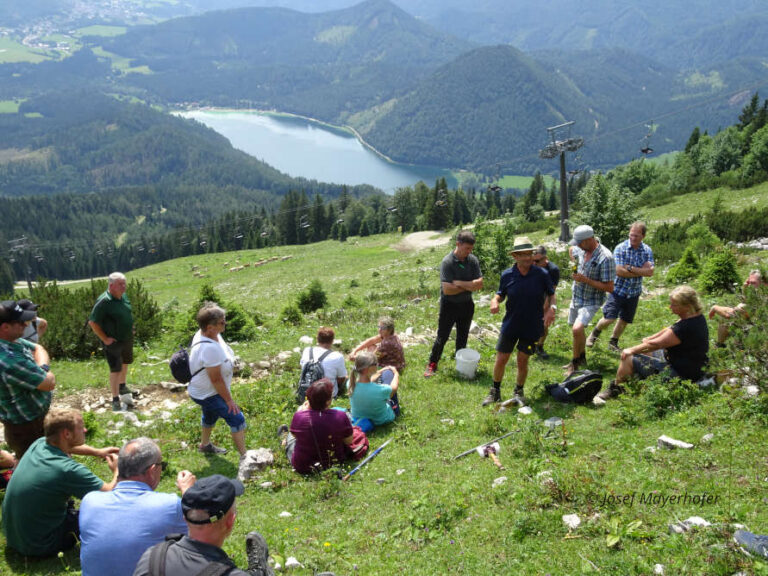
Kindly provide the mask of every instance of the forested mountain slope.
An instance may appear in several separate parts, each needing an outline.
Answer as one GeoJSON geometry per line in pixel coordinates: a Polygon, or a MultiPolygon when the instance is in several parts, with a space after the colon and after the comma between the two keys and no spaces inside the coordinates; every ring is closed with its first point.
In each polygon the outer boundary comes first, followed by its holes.
{"type": "Polygon", "coordinates": [[[649,129],[644,126],[645,119],[662,118],[655,127],[654,148],[657,152],[675,149],[684,145],[693,124],[712,129],[732,123],[744,103],[743,99],[728,100],[727,90],[759,71],[750,66],[728,77],[713,69],[710,75],[690,77],[641,56],[621,50],[608,50],[573,53],[536,53],[533,58],[509,46],[478,48],[440,69],[404,97],[360,117],[360,130],[371,143],[396,159],[468,168],[491,173],[497,163],[504,169],[527,173],[542,165],[536,153],[548,142],[546,128],[567,121],[575,121],[574,133],[588,141],[579,156],[593,167],[609,167],[638,156],[642,141],[649,129]]]}
{"type": "Polygon", "coordinates": [[[105,49],[132,59],[135,65],[148,65],[153,75],[131,75],[128,81],[170,102],[198,101],[218,105],[248,105],[294,112],[337,122],[350,113],[384,101],[404,91],[417,78],[422,77],[469,49],[472,45],[438,32],[417,20],[387,0],[369,0],[351,8],[319,14],[307,14],[279,8],[253,8],[208,13],[198,17],[176,19],[155,26],[134,28],[124,35],[104,42],[105,49]]]}

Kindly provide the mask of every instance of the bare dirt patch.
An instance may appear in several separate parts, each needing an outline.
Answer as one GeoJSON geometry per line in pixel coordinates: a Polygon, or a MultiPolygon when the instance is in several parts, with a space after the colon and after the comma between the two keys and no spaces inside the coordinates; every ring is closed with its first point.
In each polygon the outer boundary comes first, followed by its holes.
{"type": "Polygon", "coordinates": [[[445,245],[449,243],[450,239],[450,235],[437,231],[424,231],[412,233],[406,236],[399,242],[392,247],[401,252],[408,252],[445,245]]]}
{"type": "MultiPolygon", "coordinates": [[[[135,405],[132,411],[140,413],[147,413],[157,409],[167,407],[170,403],[178,405],[188,400],[186,389],[177,384],[176,391],[163,387],[160,383],[148,385],[139,389],[140,395],[135,400],[135,405]]],[[[65,395],[57,395],[54,399],[54,406],[72,408],[82,411],[95,411],[101,408],[111,409],[111,396],[105,385],[104,389],[96,388],[91,388],[65,395]]]]}

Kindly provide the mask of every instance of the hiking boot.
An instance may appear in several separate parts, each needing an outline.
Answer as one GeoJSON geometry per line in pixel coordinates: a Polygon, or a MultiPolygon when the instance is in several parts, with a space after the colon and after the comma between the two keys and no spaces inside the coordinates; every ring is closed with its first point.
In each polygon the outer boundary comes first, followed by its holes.
{"type": "Polygon", "coordinates": [[[424,375],[425,378],[428,378],[434,375],[434,374],[437,370],[437,363],[435,362],[429,362],[425,370],[424,375]]]}
{"type": "Polygon", "coordinates": [[[112,400],[112,408],[113,412],[119,412],[123,411],[122,401],[118,398],[112,400]]]}
{"type": "Polygon", "coordinates": [[[544,360],[548,360],[549,358],[549,354],[545,351],[541,345],[537,345],[535,351],[536,356],[541,359],[544,360]]]}
{"type": "Polygon", "coordinates": [[[621,349],[619,346],[618,339],[616,338],[611,338],[608,343],[607,347],[610,351],[621,354],[621,349]]]}
{"type": "Polygon", "coordinates": [[[227,449],[218,447],[211,443],[206,444],[208,445],[198,447],[198,452],[208,455],[212,455],[225,454],[227,453],[227,449]]]}
{"type": "Polygon", "coordinates": [[[501,398],[500,393],[500,389],[494,388],[496,387],[491,387],[489,393],[482,402],[482,406],[487,406],[496,403],[500,402],[501,398]]]}
{"type": "Polygon", "coordinates": [[[597,396],[604,401],[614,398],[618,396],[624,392],[624,388],[621,386],[616,384],[614,380],[612,380],[609,385],[607,389],[601,391],[597,396]]]}
{"type": "Polygon", "coordinates": [[[757,535],[744,530],[738,530],[733,534],[733,539],[743,552],[749,555],[754,555],[764,559],[768,559],[768,536],[764,535],[757,535]]]}
{"type": "Polygon", "coordinates": [[[124,384],[120,384],[119,389],[119,395],[121,396],[125,395],[129,395],[133,398],[138,398],[141,394],[137,391],[132,390],[128,388],[126,384],[122,383],[124,384]]]}
{"type": "Polygon", "coordinates": [[[526,399],[524,395],[524,390],[522,386],[520,387],[516,387],[513,398],[513,400],[518,406],[522,407],[526,405],[526,399]]]}
{"type": "Polygon", "coordinates": [[[586,341],[586,347],[590,348],[594,346],[596,342],[600,335],[600,333],[595,330],[593,330],[588,337],[586,341]]]}
{"type": "Polygon", "coordinates": [[[268,563],[268,557],[269,555],[267,543],[264,537],[258,531],[250,531],[246,537],[246,550],[248,562],[248,572],[253,576],[274,576],[274,572],[268,563]]]}

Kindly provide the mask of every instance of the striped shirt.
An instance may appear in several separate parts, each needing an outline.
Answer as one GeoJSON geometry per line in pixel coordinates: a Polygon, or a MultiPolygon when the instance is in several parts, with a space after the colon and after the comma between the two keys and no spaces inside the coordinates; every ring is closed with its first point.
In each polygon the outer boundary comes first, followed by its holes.
{"type": "MultiPolygon", "coordinates": [[[[577,247],[572,252],[578,262],[578,272],[593,280],[604,282],[610,282],[614,280],[615,274],[615,263],[612,253],[600,243],[593,252],[592,256],[587,262],[585,258],[587,253],[577,247]]],[[[602,305],[606,297],[606,293],[582,282],[574,282],[571,308],[577,308],[602,305]]]]}
{"type": "Polygon", "coordinates": [[[0,338],[0,421],[21,424],[29,422],[45,414],[51,404],[52,392],[36,389],[46,377],[46,372],[35,362],[32,352],[36,345],[21,338],[12,343],[0,338]]]}
{"type": "MultiPolygon", "coordinates": [[[[655,263],[651,248],[643,242],[638,248],[633,248],[628,239],[616,246],[614,253],[614,257],[616,265],[620,265],[625,267],[630,266],[634,268],[641,268],[646,262],[655,263]]],[[[642,277],[638,277],[626,278],[617,276],[614,282],[614,294],[625,298],[638,297],[642,292],[642,277]]]]}

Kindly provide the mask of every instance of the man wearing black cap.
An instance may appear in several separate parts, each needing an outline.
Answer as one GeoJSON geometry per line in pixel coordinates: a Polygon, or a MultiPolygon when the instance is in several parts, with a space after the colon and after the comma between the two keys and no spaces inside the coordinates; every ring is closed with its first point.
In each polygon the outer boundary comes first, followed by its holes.
{"type": "Polygon", "coordinates": [[[52,392],[56,384],[55,376],[50,370],[48,352],[40,345],[24,340],[22,336],[29,322],[36,318],[36,311],[26,310],[17,301],[3,301],[0,305],[0,420],[4,424],[5,440],[19,460],[34,441],[43,436],[43,420],[51,404],[52,392]]]}
{"type": "Polygon", "coordinates": [[[186,576],[199,574],[212,563],[220,564],[229,569],[221,573],[230,576],[273,576],[275,572],[267,565],[268,551],[264,538],[257,532],[250,532],[246,538],[249,565],[248,572],[240,570],[222,549],[223,543],[233,530],[236,517],[235,498],[244,492],[243,484],[237,480],[231,480],[219,474],[197,480],[182,496],[182,510],[188,527],[189,535],[167,540],[146,550],[137,564],[134,576],[151,576],[162,565],[166,576],[186,576]]]}
{"type": "MultiPolygon", "coordinates": [[[[34,319],[30,321],[26,328],[22,337],[31,342],[38,343],[47,330],[48,324],[46,320],[38,315],[34,319]]],[[[22,299],[17,302],[23,309],[37,312],[39,306],[28,299],[22,299]]]]}

